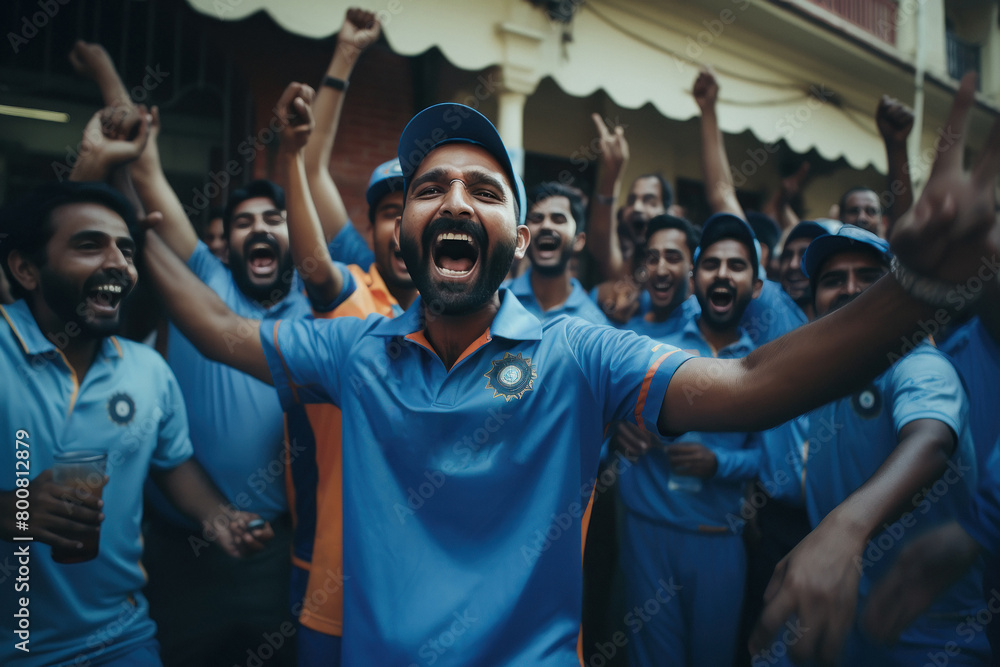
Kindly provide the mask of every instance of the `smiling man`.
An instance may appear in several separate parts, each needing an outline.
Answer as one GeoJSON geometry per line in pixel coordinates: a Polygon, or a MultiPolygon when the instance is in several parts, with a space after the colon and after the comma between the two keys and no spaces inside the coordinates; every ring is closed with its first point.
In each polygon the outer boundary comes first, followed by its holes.
{"type": "Polygon", "coordinates": [[[535,187],[526,195],[530,206],[525,222],[531,237],[527,252],[531,266],[520,276],[509,282],[507,286],[527,310],[544,322],[558,315],[565,314],[580,317],[596,324],[608,324],[607,318],[590,299],[580,283],[572,275],[570,261],[575,254],[582,251],[586,242],[583,194],[575,188],[556,182],[546,182],[535,187]]]}
{"type": "MultiPolygon", "coordinates": [[[[0,424],[11,439],[0,464],[0,562],[22,566],[17,593],[0,596],[0,628],[9,639],[0,648],[0,663],[37,667],[59,664],[97,664],[118,667],[160,664],[156,633],[142,589],[147,581],[141,563],[142,486],[149,474],[179,511],[218,534],[220,547],[234,557],[256,541],[238,542],[251,515],[233,513],[193,459],[183,401],[176,381],[164,361],[148,347],[114,336],[120,325],[122,303],[136,284],[135,216],[130,203],[116,191],[101,183],[64,182],[45,186],[2,212],[0,229],[6,239],[0,255],[18,300],[0,309],[0,424]],[[107,478],[99,493],[54,482],[55,456],[83,450],[107,453],[107,478]],[[99,552],[93,559],[69,564],[55,561],[53,548],[73,553],[90,540],[99,540],[99,552]],[[26,615],[31,631],[17,618],[16,598],[26,615]]],[[[264,540],[270,529],[254,534],[264,540]]]]}
{"type": "MultiPolygon", "coordinates": [[[[406,264],[422,296],[397,319],[282,320],[257,323],[238,316],[196,283],[168,253],[150,253],[150,270],[176,320],[205,353],[275,385],[286,401],[337,403],[344,414],[344,569],[352,577],[345,589],[344,664],[575,664],[581,609],[581,528],[606,424],[626,419],[665,434],[704,429],[746,431],[769,427],[848,392],[885,368],[887,357],[932,309],[912,297],[897,279],[883,279],[852,304],[740,359],[698,358],[645,337],[564,317],[540,326],[507,291],[496,290],[514,258],[524,255],[528,242],[524,197],[504,145],[492,124],[472,108],[446,103],[420,111],[401,134],[399,153],[406,195],[398,233],[406,264]],[[240,336],[240,345],[225,344],[226,331],[240,336]]],[[[999,129],[971,180],[964,176],[956,151],[943,153],[924,192],[922,217],[902,220],[896,231],[905,252],[897,275],[920,295],[930,281],[961,281],[975,270],[969,259],[993,250],[989,237],[994,228],[992,182],[1000,161],[999,129]],[[942,188],[954,196],[955,237],[943,227],[942,188]],[[916,278],[906,264],[913,263],[935,278],[916,278]],[[933,245],[937,264],[923,253],[933,245]]],[[[829,623],[826,586],[791,589],[793,608],[819,629],[829,623]]],[[[974,80],[964,80],[950,123],[961,126],[973,95],[974,80]]]]}

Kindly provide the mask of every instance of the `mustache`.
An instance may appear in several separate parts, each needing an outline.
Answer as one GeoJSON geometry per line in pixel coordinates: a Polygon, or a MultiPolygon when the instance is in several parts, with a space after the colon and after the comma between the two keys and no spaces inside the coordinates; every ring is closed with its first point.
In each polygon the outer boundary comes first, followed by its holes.
{"type": "Polygon", "coordinates": [[[265,232],[254,232],[248,236],[244,243],[243,249],[244,257],[248,253],[251,246],[258,243],[264,243],[271,247],[275,254],[279,256],[279,246],[277,240],[272,234],[265,232]]]}
{"type": "Polygon", "coordinates": [[[110,284],[121,286],[123,296],[127,294],[133,286],[134,282],[127,273],[115,270],[102,270],[90,277],[84,284],[83,289],[86,293],[101,285],[110,284]]]}
{"type": "Polygon", "coordinates": [[[727,290],[732,292],[736,291],[734,286],[731,282],[724,280],[716,280],[708,286],[707,291],[710,292],[717,288],[723,288],[727,290]]]}
{"type": "Polygon", "coordinates": [[[860,293],[854,294],[843,294],[835,299],[835,301],[831,304],[830,313],[846,305],[858,297],[860,293]]]}
{"type": "Polygon", "coordinates": [[[482,226],[467,219],[443,218],[434,219],[424,230],[421,237],[422,246],[429,251],[432,247],[434,239],[441,233],[449,232],[466,234],[473,238],[481,253],[488,249],[488,239],[482,226]]]}

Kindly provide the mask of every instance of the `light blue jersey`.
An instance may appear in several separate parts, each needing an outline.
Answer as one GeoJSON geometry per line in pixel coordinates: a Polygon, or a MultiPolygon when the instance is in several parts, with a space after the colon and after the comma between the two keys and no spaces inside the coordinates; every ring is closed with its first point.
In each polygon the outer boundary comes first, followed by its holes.
{"type": "MultiPolygon", "coordinates": [[[[761,454],[759,434],[754,433],[689,432],[675,438],[661,438],[664,446],[677,442],[698,442],[711,449],[717,458],[718,470],[711,479],[699,479],[677,475],[671,470],[665,450],[654,450],[641,457],[619,480],[619,489],[623,503],[629,512],[634,512],[649,521],[660,522],[688,530],[713,533],[728,530],[737,534],[742,530],[743,520],[738,517],[746,482],[756,476],[760,467],[761,454]]],[[[692,355],[725,358],[741,358],[750,353],[755,346],[744,331],[739,340],[715,353],[702,336],[696,319],[689,319],[679,334],[659,339],[692,355]]]]}
{"type": "MultiPolygon", "coordinates": [[[[700,307],[695,297],[689,297],[676,307],[667,319],[659,322],[651,320],[651,310],[633,317],[624,327],[637,333],[659,340],[664,340],[680,334],[688,323],[696,319],[700,313],[700,307]]],[[[648,295],[648,291],[643,293],[648,295]]]]}
{"type": "Polygon", "coordinates": [[[470,664],[560,666],[575,664],[581,612],[581,524],[594,483],[603,430],[611,421],[628,420],[654,430],[672,373],[690,356],[674,348],[628,332],[591,325],[578,318],[558,317],[543,325],[504,289],[500,309],[489,328],[448,371],[426,340],[419,305],[392,320],[381,317],[263,322],[260,337],[282,402],[331,402],[341,407],[344,419],[344,560],[350,578],[345,588],[343,661],[345,665],[470,664]]]}
{"type": "Polygon", "coordinates": [[[184,402],[173,374],[159,355],[150,348],[114,337],[104,338],[95,360],[80,384],[56,345],[43,335],[24,301],[0,308],[0,375],[0,415],[6,440],[0,472],[0,489],[13,490],[18,479],[32,479],[53,466],[54,455],[75,450],[108,451],[107,482],[103,492],[105,518],[101,527],[99,557],[81,564],[58,564],[53,561],[50,547],[40,542],[0,542],[0,562],[12,568],[0,596],[0,665],[47,666],[67,664],[90,664],[124,653],[155,636],[155,629],[141,591],[146,582],[140,563],[142,552],[140,529],[143,485],[150,467],[173,468],[191,456],[184,402]],[[22,598],[28,601],[30,638],[28,654],[16,648],[17,612],[22,598]],[[21,581],[14,578],[19,563],[30,573],[21,581]]]}
{"type": "MultiPolygon", "coordinates": [[[[946,424],[956,434],[956,446],[943,477],[914,497],[915,506],[869,542],[859,564],[864,569],[859,593],[864,598],[875,581],[883,576],[906,543],[924,530],[959,517],[971,503],[977,482],[976,457],[968,423],[968,403],[963,386],[954,368],[944,355],[929,345],[921,345],[860,391],[810,412],[810,433],[805,466],[806,506],[814,526],[870,478],[896,448],[899,431],[914,420],[933,419],[946,424]]],[[[954,629],[956,615],[981,605],[981,568],[975,568],[936,601],[924,618],[935,618],[954,629]]],[[[903,641],[921,641],[912,629],[903,633],[903,641]]]]}
{"type": "MultiPolygon", "coordinates": [[[[168,361],[177,378],[186,402],[195,456],[221,491],[238,509],[255,513],[267,520],[272,520],[286,512],[288,507],[286,496],[283,411],[272,388],[256,379],[229,366],[207,359],[171,324],[167,355],[168,361]]],[[[271,308],[266,309],[245,295],[235,283],[231,270],[212,255],[204,243],[199,242],[188,263],[192,271],[238,315],[254,319],[269,317],[295,318],[310,315],[311,310],[297,275],[287,296],[271,308]]],[[[168,504],[156,488],[150,485],[149,493],[158,511],[180,525],[197,527],[168,504]]],[[[228,333],[234,345],[239,344],[239,332],[228,333]]]]}
{"type": "Polygon", "coordinates": [[[579,282],[575,278],[571,278],[572,290],[566,301],[561,305],[545,312],[536,300],[531,283],[531,276],[532,268],[530,267],[520,276],[504,284],[518,299],[527,311],[544,323],[559,315],[567,315],[579,317],[594,324],[610,325],[610,323],[598,306],[590,298],[579,282]]]}

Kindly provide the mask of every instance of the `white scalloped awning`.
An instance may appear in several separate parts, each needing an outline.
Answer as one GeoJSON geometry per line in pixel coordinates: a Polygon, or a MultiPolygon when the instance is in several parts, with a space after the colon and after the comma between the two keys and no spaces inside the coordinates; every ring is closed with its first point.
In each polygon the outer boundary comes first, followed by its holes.
{"type": "MultiPolygon", "coordinates": [[[[728,134],[750,130],[762,143],[783,140],[799,154],[814,149],[827,160],[845,159],[854,169],[870,166],[885,172],[885,151],[870,114],[856,110],[869,100],[846,102],[842,95],[830,96],[823,86],[808,83],[816,63],[773,62],[764,45],[736,21],[718,41],[698,15],[678,4],[665,8],[656,3],[589,0],[578,11],[570,27],[573,40],[563,43],[563,26],[549,21],[542,11],[521,0],[187,0],[197,10],[217,18],[236,21],[263,9],[287,31],[316,39],[337,32],[348,6],[361,6],[379,13],[388,43],[395,52],[412,57],[436,46],[454,66],[470,71],[503,64],[517,73],[518,79],[535,83],[549,75],[571,96],[586,96],[601,88],[620,106],[633,109],[648,103],[669,119],[686,120],[698,112],[689,92],[697,71],[694,63],[708,46],[723,92],[718,104],[720,125],[728,134]]],[[[838,84],[847,90],[860,73],[847,72],[838,84]]],[[[726,18],[716,10],[710,16],[726,18]]],[[[738,9],[740,3],[725,4],[738,9]]]]}

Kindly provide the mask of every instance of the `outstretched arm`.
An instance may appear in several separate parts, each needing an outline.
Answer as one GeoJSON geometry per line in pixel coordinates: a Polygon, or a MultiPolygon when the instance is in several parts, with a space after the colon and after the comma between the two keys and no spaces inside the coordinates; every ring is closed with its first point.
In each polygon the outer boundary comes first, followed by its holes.
{"type": "Polygon", "coordinates": [[[716,113],[716,104],[719,88],[712,68],[705,67],[699,74],[694,84],[693,94],[701,113],[702,162],[705,189],[712,213],[729,213],[745,219],[745,214],[737,199],[734,183],[716,113]]]}
{"type": "Polygon", "coordinates": [[[628,268],[624,260],[618,237],[615,208],[621,189],[621,177],[629,157],[629,147],[624,135],[624,127],[616,126],[610,131],[599,114],[593,113],[592,118],[598,133],[601,153],[600,174],[598,180],[597,196],[590,202],[590,215],[587,229],[589,240],[587,248],[597,262],[604,280],[628,279],[628,268]]]}
{"type": "MultiPolygon", "coordinates": [[[[676,433],[691,430],[762,431],[848,393],[879,374],[923,335],[917,324],[949,310],[932,307],[911,296],[895,278],[888,275],[847,305],[760,348],[741,360],[694,358],[679,367],[669,385],[657,423],[662,433],[676,433]]],[[[896,259],[907,271],[933,281],[945,291],[969,279],[1000,246],[1000,229],[995,216],[994,184],[1000,165],[1000,121],[995,122],[976,167],[970,172],[963,171],[962,161],[967,115],[973,99],[974,77],[966,76],[958,93],[947,124],[962,139],[941,149],[920,200],[895,227],[891,242],[896,259]]],[[[945,299],[958,306],[962,299],[945,299]]]]}
{"type": "Polygon", "coordinates": [[[910,208],[913,202],[913,193],[907,157],[907,140],[914,123],[914,115],[911,109],[897,100],[882,95],[876,113],[876,123],[885,143],[888,162],[888,185],[892,198],[888,210],[883,211],[887,221],[884,236],[888,238],[895,222],[901,218],[910,208]]]}
{"type": "MultiPolygon", "coordinates": [[[[327,242],[333,239],[348,221],[348,215],[339,192],[329,171],[329,166],[346,90],[335,88],[329,85],[320,85],[313,104],[313,112],[316,121],[315,128],[305,149],[304,158],[305,171],[315,207],[327,242]]],[[[363,9],[353,8],[347,11],[343,24],[338,35],[334,55],[326,71],[326,76],[339,81],[348,82],[354,67],[362,52],[379,38],[380,26],[374,13],[363,9]]]]}
{"type": "MultiPolygon", "coordinates": [[[[204,356],[237,369],[269,384],[273,382],[259,337],[260,321],[239,317],[173,253],[153,229],[146,233],[144,255],[147,271],[161,294],[171,320],[204,356]]],[[[158,216],[155,212],[150,218],[158,216]]]]}
{"type": "Polygon", "coordinates": [[[288,179],[288,186],[286,200],[290,249],[294,263],[305,283],[314,307],[324,308],[339,296],[344,284],[343,276],[331,258],[307,180],[303,152],[313,127],[311,103],[315,94],[311,87],[298,83],[290,83],[275,106],[283,126],[281,148],[278,158],[285,163],[288,179]]]}
{"type": "Polygon", "coordinates": [[[834,664],[853,622],[857,604],[858,587],[864,564],[862,557],[869,540],[875,537],[885,524],[892,523],[906,511],[915,509],[911,500],[923,487],[931,485],[944,471],[955,444],[955,437],[949,426],[933,419],[920,419],[905,425],[900,431],[896,448],[870,479],[840,504],[778,564],[765,593],[765,607],[751,638],[751,652],[756,653],[766,648],[789,617],[794,613],[802,626],[809,629],[789,651],[795,661],[818,657],[823,664],[834,664]]]}

